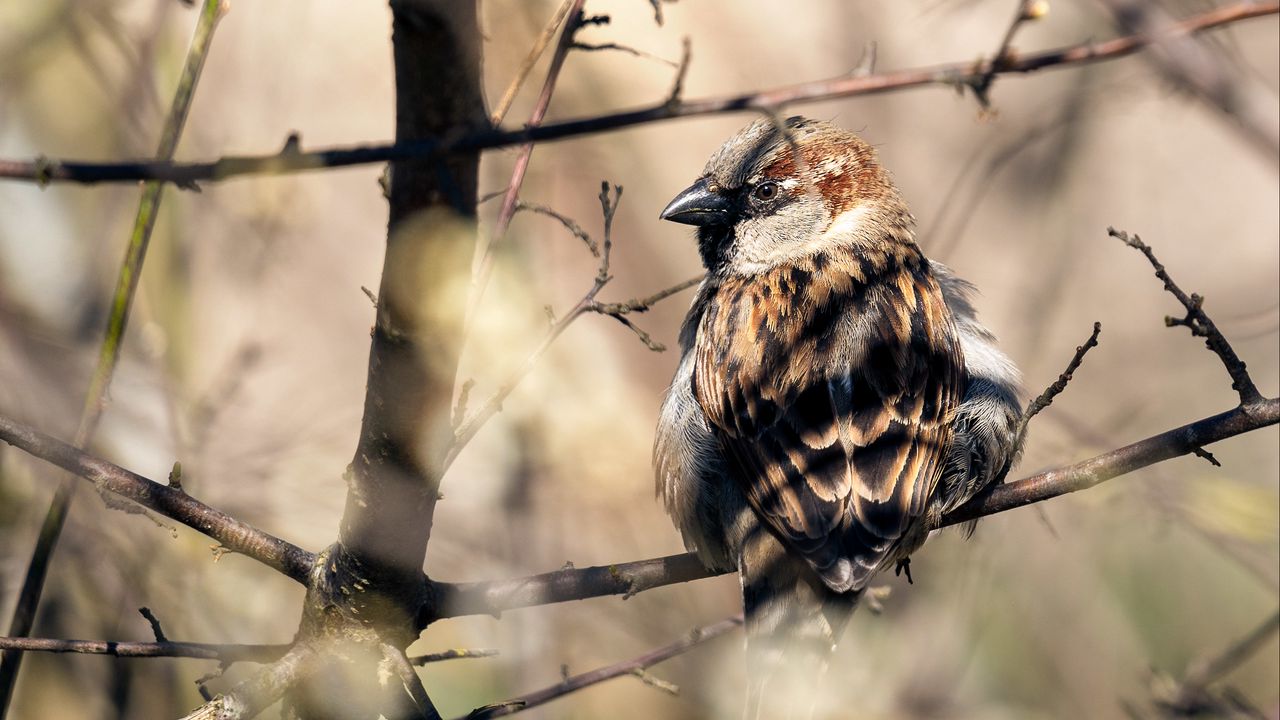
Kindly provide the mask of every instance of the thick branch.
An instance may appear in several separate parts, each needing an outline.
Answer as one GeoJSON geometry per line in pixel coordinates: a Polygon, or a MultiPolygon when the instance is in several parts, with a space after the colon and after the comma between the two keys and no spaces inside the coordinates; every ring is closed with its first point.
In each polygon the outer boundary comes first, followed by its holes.
{"type": "Polygon", "coordinates": [[[315,555],[206,505],[180,490],[165,486],[109,462],[84,453],[70,445],[6,417],[0,416],[0,439],[39,458],[92,482],[100,488],[132,500],[142,506],[190,527],[218,541],[226,549],[254,559],[301,583],[305,583],[315,555]]]}
{"type": "MultiPolygon", "coordinates": [[[[970,86],[995,70],[996,75],[1018,74],[1094,63],[1125,57],[1151,44],[1153,37],[1136,34],[1096,43],[1089,42],[1013,57],[968,61],[862,76],[848,76],[784,86],[752,93],[690,101],[667,101],[645,108],[542,125],[538,127],[507,131],[485,128],[449,138],[434,137],[400,141],[394,144],[335,148],[313,152],[284,152],[272,155],[228,157],[216,161],[196,163],[142,162],[114,163],[63,162],[42,158],[31,161],[0,160],[0,176],[43,183],[62,181],[85,183],[122,182],[151,179],[187,184],[198,181],[215,181],[245,175],[281,173],[418,158],[436,157],[455,152],[469,152],[599,133],[662,120],[726,113],[886,92],[930,85],[970,86]]],[[[1169,37],[1177,37],[1249,19],[1280,13],[1280,3],[1241,2],[1196,15],[1168,26],[1169,37]]]]}
{"type": "MultiPolygon", "coordinates": [[[[1267,399],[1177,428],[1073,465],[1045,472],[997,487],[945,516],[939,526],[954,525],[1095,486],[1107,480],[1179,456],[1192,454],[1196,448],[1280,422],[1280,399],[1267,399]]],[[[610,595],[629,595],[657,587],[696,580],[723,573],[707,570],[692,553],[614,565],[564,570],[517,579],[459,584],[432,582],[442,609],[435,619],[474,614],[497,615],[509,609],[610,595]]]]}

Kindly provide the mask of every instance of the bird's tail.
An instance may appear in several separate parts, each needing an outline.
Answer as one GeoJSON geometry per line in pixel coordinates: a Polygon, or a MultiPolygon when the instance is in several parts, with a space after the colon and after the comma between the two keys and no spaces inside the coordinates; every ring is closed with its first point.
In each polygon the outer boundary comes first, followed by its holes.
{"type": "Polygon", "coordinates": [[[787,555],[777,539],[762,529],[749,535],[742,547],[739,563],[740,579],[742,583],[747,641],[747,694],[744,718],[748,720],[806,720],[830,716],[823,709],[824,683],[832,655],[861,593],[836,593],[827,588],[807,564],[787,555]]]}

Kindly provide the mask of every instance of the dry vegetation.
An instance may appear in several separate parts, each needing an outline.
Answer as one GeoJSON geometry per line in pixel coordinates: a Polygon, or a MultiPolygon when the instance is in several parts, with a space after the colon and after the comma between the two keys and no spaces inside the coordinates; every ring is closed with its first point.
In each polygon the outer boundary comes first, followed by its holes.
{"type": "MultiPolygon", "coordinates": [[[[1065,392],[1034,421],[1017,479],[1071,464],[1241,405],[1219,358],[1162,318],[1188,313],[1152,276],[1147,259],[1107,233],[1109,225],[1142,235],[1184,290],[1196,293],[1267,399],[1280,392],[1280,189],[1275,148],[1280,41],[1275,15],[1233,23],[1135,57],[991,79],[1040,50],[1148,31],[1120,2],[1063,3],[1006,35],[1016,2],[939,0],[877,4],[816,0],[793,12],[770,2],[591,0],[580,43],[621,45],[671,62],[615,50],[558,49],[553,33],[502,123],[520,129],[547,95],[546,123],[645,106],[664,116],[687,36],[691,50],[681,98],[724,98],[831,77],[844,89],[914,67],[974,67],[964,82],[829,99],[789,107],[857,130],[878,148],[920,221],[922,247],[982,289],[979,310],[1037,391],[1057,378],[1096,320],[1106,328],[1065,392]],[[554,92],[542,90],[557,55],[554,92]]],[[[972,540],[946,532],[913,560],[914,586],[889,576],[882,612],[855,615],[836,692],[866,717],[1156,717],[1280,713],[1275,611],[1280,597],[1280,465],[1273,426],[1208,447],[1220,467],[1188,454],[1077,494],[985,520],[972,540]]],[[[492,251],[492,278],[470,318],[452,406],[495,412],[448,467],[424,565],[433,581],[479,582],[595,565],[603,588],[623,562],[681,553],[679,538],[653,497],[648,453],[660,395],[676,360],[647,346],[673,345],[689,294],[664,297],[645,312],[607,304],[651,296],[698,273],[697,253],[685,229],[656,220],[658,209],[700,169],[708,152],[751,117],[747,111],[648,123],[536,145],[527,158],[513,136],[489,137],[478,176],[481,196],[511,187],[513,166],[529,162],[518,192],[480,206],[480,237],[511,223],[492,251]],[[606,234],[599,195],[602,179],[626,187],[615,209],[606,234]],[[611,282],[599,284],[607,236],[611,282]]],[[[178,460],[185,495],[314,553],[335,542],[349,485],[343,476],[358,442],[388,218],[379,163],[339,169],[199,183],[199,194],[167,188],[104,414],[88,452],[162,483],[178,460]]],[[[188,160],[294,152],[393,141],[395,96],[386,5],[282,1],[235,4],[218,27],[176,156],[188,160]]],[[[0,168],[16,174],[35,157],[110,160],[153,156],[198,13],[172,0],[70,0],[0,6],[0,168]]],[[[239,553],[210,552],[211,539],[157,515],[125,514],[82,489],[53,560],[33,637],[151,641],[154,628],[137,608],[148,607],[170,641],[287,644],[298,630],[304,587],[239,553]]],[[[0,417],[72,441],[140,194],[136,183],[89,185],[0,182],[0,417]]],[[[429,663],[417,675],[446,718],[647,653],[739,611],[737,580],[723,576],[618,596],[439,620],[406,651],[412,656],[458,648],[497,650],[498,655],[429,663]]],[[[195,681],[219,667],[213,659],[128,659],[27,652],[10,717],[179,717],[203,703],[195,681]]],[[[732,623],[715,626],[726,635],[661,663],[524,713],[547,718],[733,717],[742,677],[732,623]]],[[[59,471],[18,449],[0,445],[0,623],[11,615],[59,471]]],[[[484,92],[494,106],[561,5],[558,0],[482,2],[484,92]]],[[[262,664],[239,662],[206,685],[217,694],[259,674],[262,664]]],[[[1164,2],[1162,11],[1178,19],[1217,10],[1207,2],[1164,2]]],[[[466,277],[459,293],[431,317],[468,317],[466,277]]],[[[475,587],[447,587],[452,601],[495,605],[475,587]]],[[[197,647],[191,653],[242,652],[268,660],[284,651],[197,647]]],[[[24,167],[55,178],[59,169],[40,160],[24,167]]]]}

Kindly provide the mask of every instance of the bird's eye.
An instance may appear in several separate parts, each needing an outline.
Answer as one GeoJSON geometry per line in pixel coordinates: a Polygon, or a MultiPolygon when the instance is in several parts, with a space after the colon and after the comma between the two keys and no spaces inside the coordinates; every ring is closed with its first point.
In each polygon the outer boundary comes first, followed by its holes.
{"type": "Polygon", "coordinates": [[[767,202],[772,200],[778,196],[779,190],[778,184],[769,180],[758,185],[752,192],[753,199],[760,202],[767,202]]]}

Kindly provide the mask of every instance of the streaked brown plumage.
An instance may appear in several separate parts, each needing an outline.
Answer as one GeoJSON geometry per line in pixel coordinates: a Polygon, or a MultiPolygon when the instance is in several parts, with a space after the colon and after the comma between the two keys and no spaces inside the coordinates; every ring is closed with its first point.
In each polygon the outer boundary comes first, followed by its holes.
{"type": "Polygon", "coordinates": [[[658,489],[689,546],[713,567],[735,567],[742,578],[751,674],[748,716],[785,717],[771,699],[801,717],[809,714],[810,691],[860,594],[874,575],[919,548],[933,519],[1004,475],[1016,454],[1012,429],[1018,414],[1016,371],[973,317],[965,283],[926,259],[914,242],[913,219],[871,148],[855,135],[825,123],[792,117],[784,134],[768,120],[757,121],[729,140],[708,162],[703,178],[673,201],[662,217],[698,225],[699,248],[709,272],[681,331],[684,355],[663,409],[654,449],[658,489]],[[966,356],[973,357],[974,376],[966,370],[966,356]]]}

